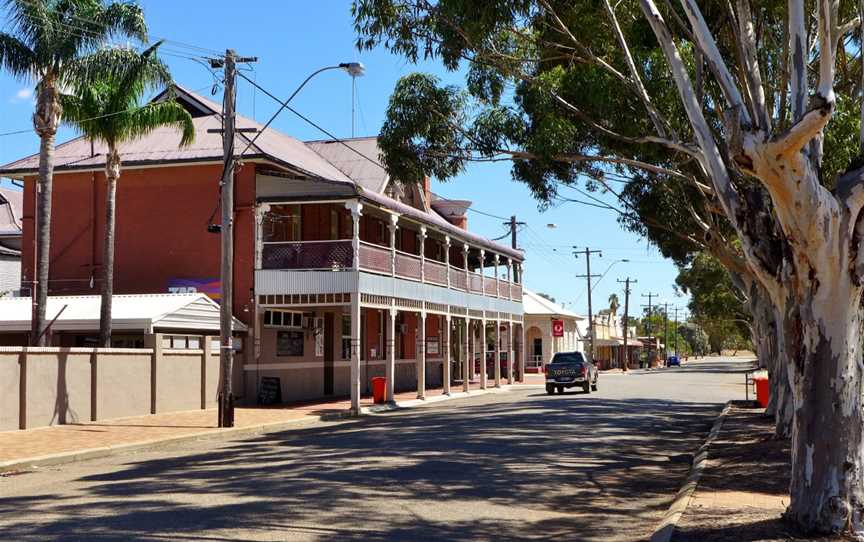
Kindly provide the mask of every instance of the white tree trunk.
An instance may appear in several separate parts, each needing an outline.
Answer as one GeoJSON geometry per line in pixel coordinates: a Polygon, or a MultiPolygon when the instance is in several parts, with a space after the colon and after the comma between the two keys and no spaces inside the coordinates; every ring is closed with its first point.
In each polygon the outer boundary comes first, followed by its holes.
{"type": "MultiPolygon", "coordinates": [[[[836,282],[819,284],[812,295],[805,292],[801,303],[792,305],[785,320],[784,334],[791,361],[789,368],[794,398],[791,500],[786,516],[812,532],[851,532],[864,535],[864,490],[862,476],[862,423],[862,385],[860,295],[850,281],[839,278],[836,282]]],[[[790,300],[794,300],[795,294],[790,291],[790,300]]]]}

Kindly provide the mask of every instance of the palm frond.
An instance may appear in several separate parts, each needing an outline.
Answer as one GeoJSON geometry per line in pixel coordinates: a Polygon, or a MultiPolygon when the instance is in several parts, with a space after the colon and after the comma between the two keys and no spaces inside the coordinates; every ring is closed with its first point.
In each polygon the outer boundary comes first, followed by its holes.
{"type": "Polygon", "coordinates": [[[142,42],[148,42],[147,27],[142,8],[136,4],[129,2],[114,2],[103,8],[102,13],[95,19],[113,34],[131,37],[142,42]]]}
{"type": "Polygon", "coordinates": [[[181,129],[181,137],[180,146],[187,146],[194,142],[195,130],[193,120],[188,111],[175,101],[162,101],[152,103],[131,113],[127,125],[124,139],[132,139],[143,136],[159,128],[171,126],[181,129]]]}
{"type": "Polygon", "coordinates": [[[0,32],[0,66],[14,76],[20,78],[29,76],[33,74],[34,54],[32,50],[23,42],[15,36],[5,33],[0,32]]]}

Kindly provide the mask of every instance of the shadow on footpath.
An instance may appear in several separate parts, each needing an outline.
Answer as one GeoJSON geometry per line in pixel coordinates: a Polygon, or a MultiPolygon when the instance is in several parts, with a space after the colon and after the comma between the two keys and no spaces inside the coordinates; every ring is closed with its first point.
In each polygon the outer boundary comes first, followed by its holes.
{"type": "Polygon", "coordinates": [[[74,497],[59,498],[51,492],[33,496],[0,499],[0,531],[3,539],[128,539],[159,540],[198,539],[217,540],[236,539],[245,531],[275,538],[311,538],[348,540],[609,539],[612,533],[648,531],[669,503],[689,468],[689,456],[710,428],[720,405],[643,399],[620,400],[574,395],[562,399],[532,396],[516,402],[476,403],[419,409],[332,425],[301,428],[227,443],[203,452],[151,460],[129,461],[112,471],[78,478],[74,497]]]}

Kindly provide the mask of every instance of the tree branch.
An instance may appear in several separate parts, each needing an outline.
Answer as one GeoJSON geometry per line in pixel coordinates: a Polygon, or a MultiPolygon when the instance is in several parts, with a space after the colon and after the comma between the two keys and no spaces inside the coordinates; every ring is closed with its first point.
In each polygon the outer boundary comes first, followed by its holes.
{"type": "Polygon", "coordinates": [[[636,88],[636,92],[638,97],[647,111],[654,125],[658,135],[662,138],[667,138],[666,127],[669,123],[664,124],[661,116],[654,106],[645,88],[638,70],[633,59],[631,52],[614,11],[609,0],[604,0],[604,4],[615,34],[617,40],[624,56],[634,84],[636,88]]]}
{"type": "Polygon", "coordinates": [[[792,112],[792,123],[798,122],[804,115],[806,111],[806,103],[808,92],[807,69],[808,50],[807,39],[807,32],[805,24],[804,0],[788,0],[789,37],[790,43],[789,47],[791,68],[790,72],[792,112]]]}
{"type": "Polygon", "coordinates": [[[771,132],[771,120],[767,109],[762,79],[758,59],[756,53],[756,38],[752,20],[752,14],[749,0],[737,0],[739,33],[738,42],[741,47],[744,64],[744,74],[751,97],[756,118],[760,128],[767,132],[771,132]]]}
{"type": "MultiPolygon", "coordinates": [[[[742,96],[731,73],[725,63],[708,26],[695,0],[680,0],[691,26],[698,45],[705,56],[705,60],[718,82],[726,100],[732,110],[736,110],[741,117],[741,122],[746,125],[751,125],[752,121],[746,107],[742,96]]],[[[671,41],[671,35],[653,1],[651,3],[671,41]]]]}

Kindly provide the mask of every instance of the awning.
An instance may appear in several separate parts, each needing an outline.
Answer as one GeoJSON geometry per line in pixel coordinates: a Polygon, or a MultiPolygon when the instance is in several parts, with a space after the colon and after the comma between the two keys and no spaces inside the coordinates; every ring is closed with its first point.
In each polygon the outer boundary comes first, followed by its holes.
{"type": "MultiPolygon", "coordinates": [[[[615,337],[607,339],[596,339],[594,342],[594,346],[598,347],[609,346],[609,347],[624,346],[623,338],[618,338],[615,337]]],[[[636,339],[630,338],[627,342],[627,347],[640,347],[644,346],[642,342],[636,339]]]]}
{"type": "MultiPolygon", "coordinates": [[[[218,332],[220,306],[201,292],[185,294],[162,294],[114,295],[112,305],[112,326],[115,331],[126,330],[148,333],[152,330],[199,330],[203,332],[218,332]]],[[[51,327],[55,331],[99,331],[101,297],[97,295],[84,296],[49,296],[46,311],[47,320],[57,319],[51,327]]],[[[25,332],[30,330],[32,306],[30,297],[0,299],[0,332],[25,332]]],[[[247,327],[235,317],[232,329],[246,332],[247,327]]]]}

